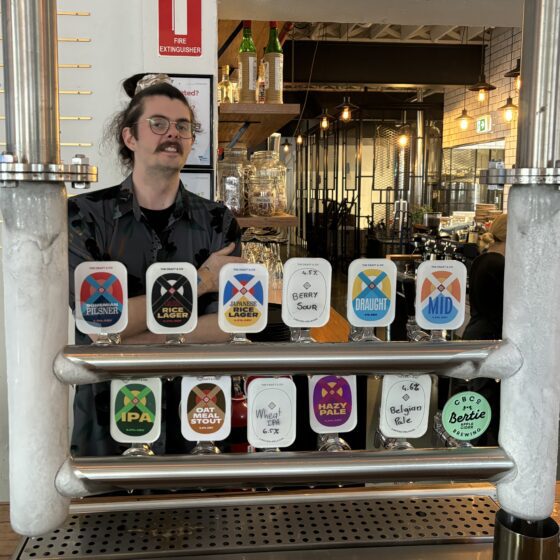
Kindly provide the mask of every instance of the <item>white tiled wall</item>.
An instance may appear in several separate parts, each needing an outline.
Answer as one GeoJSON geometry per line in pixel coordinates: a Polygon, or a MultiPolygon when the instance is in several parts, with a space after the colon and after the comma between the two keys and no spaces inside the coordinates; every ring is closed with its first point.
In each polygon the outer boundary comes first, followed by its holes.
{"type": "MultiPolygon", "coordinates": [[[[450,88],[445,90],[444,103],[443,145],[444,148],[489,141],[501,139],[505,139],[505,167],[512,167],[515,163],[515,154],[517,134],[517,116],[509,123],[505,122],[501,113],[498,109],[506,103],[508,96],[512,96],[514,104],[518,105],[518,93],[515,89],[513,79],[504,77],[505,73],[512,69],[521,55],[521,29],[513,29],[513,38],[511,28],[503,31],[498,35],[493,35],[490,44],[486,49],[485,63],[486,79],[498,89],[489,93],[487,100],[481,104],[478,100],[476,92],[467,91],[464,106],[464,87],[450,88]],[[465,105],[469,115],[475,119],[484,115],[490,115],[493,127],[489,133],[480,134],[476,133],[474,121],[467,131],[461,131],[456,120],[465,105]]],[[[506,207],[507,193],[504,193],[504,208],[506,207]]]]}

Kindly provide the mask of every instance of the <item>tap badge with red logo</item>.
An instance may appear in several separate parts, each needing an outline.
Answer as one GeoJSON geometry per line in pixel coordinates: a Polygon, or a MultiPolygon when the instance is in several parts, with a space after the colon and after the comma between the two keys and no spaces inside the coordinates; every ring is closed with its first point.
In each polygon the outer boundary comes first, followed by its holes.
{"type": "Polygon", "coordinates": [[[191,316],[193,308],[193,289],[188,278],[181,274],[177,273],[167,273],[160,276],[154,281],[152,292],[152,310],[154,318],[158,324],[164,327],[176,328],[185,325],[191,316]]]}
{"type": "Polygon", "coordinates": [[[124,295],[122,286],[120,281],[116,275],[106,272],[94,272],[85,277],[80,287],[80,300],[81,314],[85,322],[92,326],[99,328],[109,327],[115,325],[122,316],[123,310],[124,295]]]}
{"type": "Polygon", "coordinates": [[[352,393],[350,385],[345,378],[336,376],[324,376],[316,382],[313,393],[313,411],[316,419],[320,424],[330,427],[337,427],[342,425],[349,420],[352,410],[352,393]]]}
{"type": "Polygon", "coordinates": [[[261,317],[261,310],[264,303],[264,292],[262,282],[252,274],[237,274],[229,279],[226,283],[223,293],[223,304],[225,312],[225,317],[228,322],[236,327],[251,326],[257,323],[261,317]]]}
{"type": "Polygon", "coordinates": [[[187,396],[187,420],[190,428],[195,432],[199,434],[213,434],[219,431],[223,427],[226,416],[226,398],[222,389],[220,386],[212,383],[202,383],[193,387],[187,396]]]}

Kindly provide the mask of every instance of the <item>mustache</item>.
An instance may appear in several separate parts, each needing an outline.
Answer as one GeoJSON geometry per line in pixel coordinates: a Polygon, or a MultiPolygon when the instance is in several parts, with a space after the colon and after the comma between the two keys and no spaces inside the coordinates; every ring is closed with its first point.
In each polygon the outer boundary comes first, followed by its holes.
{"type": "Polygon", "coordinates": [[[175,147],[178,153],[182,155],[183,153],[183,149],[182,145],[178,142],[172,141],[168,141],[161,143],[156,149],[156,153],[159,152],[164,151],[168,148],[171,147],[175,147]]]}

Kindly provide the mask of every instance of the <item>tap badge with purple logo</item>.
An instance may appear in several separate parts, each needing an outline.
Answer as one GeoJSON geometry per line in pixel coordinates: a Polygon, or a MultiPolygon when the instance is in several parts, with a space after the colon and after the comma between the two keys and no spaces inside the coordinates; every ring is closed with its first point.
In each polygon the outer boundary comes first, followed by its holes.
{"type": "Polygon", "coordinates": [[[85,322],[92,326],[99,328],[109,327],[115,325],[121,318],[123,311],[124,294],[122,285],[118,277],[108,272],[93,272],[85,277],[80,287],[80,302],[81,314],[85,322]]]}
{"type": "Polygon", "coordinates": [[[350,386],[345,378],[336,376],[324,376],[316,382],[313,393],[313,409],[316,420],[322,425],[329,427],[337,427],[346,423],[350,418],[352,411],[352,391],[350,386]]]}
{"type": "Polygon", "coordinates": [[[223,300],[224,314],[227,322],[236,327],[243,327],[252,326],[257,323],[261,317],[261,310],[264,303],[264,291],[262,281],[252,274],[242,273],[229,278],[227,281],[223,291],[223,300]]]}
{"type": "Polygon", "coordinates": [[[192,314],[193,308],[193,289],[189,280],[186,276],[178,273],[166,273],[158,277],[154,282],[152,290],[152,310],[154,318],[158,324],[164,327],[173,328],[181,327],[187,323],[192,314]]]}

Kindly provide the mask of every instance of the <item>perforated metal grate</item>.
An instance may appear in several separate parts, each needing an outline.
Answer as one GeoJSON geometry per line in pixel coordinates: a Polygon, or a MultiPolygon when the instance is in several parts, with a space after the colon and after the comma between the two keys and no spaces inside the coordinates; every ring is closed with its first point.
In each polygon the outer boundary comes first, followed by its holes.
{"type": "Polygon", "coordinates": [[[23,560],[66,558],[145,558],[269,551],[367,546],[413,545],[418,544],[491,542],[493,534],[493,520],[497,505],[488,497],[459,497],[406,500],[381,499],[377,500],[307,504],[233,507],[209,507],[184,510],[165,510],[92,514],[70,517],[64,526],[42,537],[28,539],[18,557],[23,560]]]}

